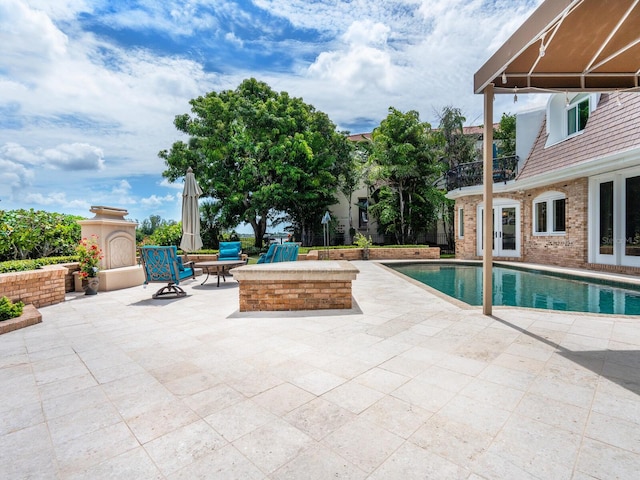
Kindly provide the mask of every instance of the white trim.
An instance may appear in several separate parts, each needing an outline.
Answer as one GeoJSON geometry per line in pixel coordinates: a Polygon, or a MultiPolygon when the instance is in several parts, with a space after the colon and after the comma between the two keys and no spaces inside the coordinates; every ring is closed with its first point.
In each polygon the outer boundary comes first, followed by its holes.
{"type": "Polygon", "coordinates": [[[567,198],[565,193],[556,191],[549,191],[541,194],[532,200],[532,232],[533,236],[562,236],[566,235],[566,200],[567,198]],[[555,216],[555,200],[565,200],[565,230],[560,231],[556,231],[553,229],[555,216]],[[546,204],[547,208],[546,231],[538,231],[537,226],[537,213],[536,208],[538,204],[546,204]]]}
{"type": "Polygon", "coordinates": [[[460,239],[464,239],[464,207],[459,207],[458,210],[458,233],[457,238],[460,239]]]}

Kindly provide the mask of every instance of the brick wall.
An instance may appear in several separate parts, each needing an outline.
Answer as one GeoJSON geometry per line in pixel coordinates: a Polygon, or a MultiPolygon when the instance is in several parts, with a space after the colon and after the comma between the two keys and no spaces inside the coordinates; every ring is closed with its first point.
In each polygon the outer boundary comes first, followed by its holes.
{"type": "MultiPolygon", "coordinates": [[[[521,258],[494,257],[499,260],[503,260],[586,269],[636,275],[640,272],[639,267],[613,266],[588,263],[588,178],[581,178],[575,180],[563,182],[521,192],[512,192],[508,194],[496,194],[493,198],[508,198],[520,203],[522,220],[520,244],[521,248],[521,258]],[[566,222],[564,235],[533,235],[533,201],[540,195],[549,191],[563,192],[566,196],[566,222]]],[[[477,205],[483,201],[482,195],[476,195],[456,199],[456,259],[482,259],[477,254],[476,238],[477,234],[477,205]],[[464,239],[458,238],[458,213],[461,206],[464,210],[464,239]]]]}
{"type": "Polygon", "coordinates": [[[341,309],[350,309],[352,305],[352,296],[351,281],[327,281],[271,280],[240,280],[239,297],[239,308],[240,312],[253,311],[278,311],[301,310],[341,309]]]}
{"type": "MultiPolygon", "coordinates": [[[[369,260],[398,259],[405,259],[409,260],[416,259],[440,259],[440,247],[414,247],[391,248],[377,247],[369,249],[369,260]]],[[[312,250],[306,255],[300,255],[298,260],[362,260],[362,249],[358,248],[351,248],[347,249],[312,250]]]]}
{"type": "Polygon", "coordinates": [[[524,221],[522,231],[522,247],[523,261],[548,265],[564,266],[571,268],[585,268],[588,257],[588,231],[587,227],[588,189],[588,181],[586,177],[569,182],[565,182],[527,191],[523,203],[522,212],[524,221]],[[566,197],[566,222],[564,235],[533,235],[533,200],[540,195],[551,190],[564,193],[566,197]]]}
{"type": "Polygon", "coordinates": [[[65,277],[67,272],[67,268],[57,265],[52,265],[35,270],[20,272],[13,272],[0,274],[0,296],[6,296],[13,301],[21,301],[27,304],[32,304],[37,308],[58,303],[63,302],[65,298],[65,277]]]}

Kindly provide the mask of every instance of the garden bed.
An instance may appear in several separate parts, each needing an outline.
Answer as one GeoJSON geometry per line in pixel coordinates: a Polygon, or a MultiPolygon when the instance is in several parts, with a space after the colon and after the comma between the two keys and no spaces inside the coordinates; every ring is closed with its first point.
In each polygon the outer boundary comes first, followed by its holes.
{"type": "Polygon", "coordinates": [[[42,322],[42,316],[38,310],[36,309],[34,305],[29,304],[24,306],[23,312],[21,316],[12,319],[6,320],[0,322],[0,334],[2,334],[42,322]]]}

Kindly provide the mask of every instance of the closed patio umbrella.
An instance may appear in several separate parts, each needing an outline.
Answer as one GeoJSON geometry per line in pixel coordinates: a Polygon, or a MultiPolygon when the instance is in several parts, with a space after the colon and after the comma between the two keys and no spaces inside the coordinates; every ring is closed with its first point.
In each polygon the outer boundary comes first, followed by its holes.
{"type": "Polygon", "coordinates": [[[180,247],[184,252],[193,252],[201,249],[203,245],[200,234],[200,221],[198,200],[199,196],[203,193],[197,183],[191,167],[189,167],[185,177],[182,206],[182,237],[180,247]]]}

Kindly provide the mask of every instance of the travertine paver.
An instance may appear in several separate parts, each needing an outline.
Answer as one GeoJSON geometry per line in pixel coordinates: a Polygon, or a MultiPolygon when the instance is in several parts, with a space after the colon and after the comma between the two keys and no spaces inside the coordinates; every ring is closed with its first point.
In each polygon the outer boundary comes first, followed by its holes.
{"type": "Polygon", "coordinates": [[[239,313],[237,282],[227,282],[217,288],[193,282],[185,286],[189,296],[175,300],[151,300],[152,289],[139,287],[87,297],[71,293],[63,304],[41,308],[43,323],[0,336],[0,467],[2,479],[44,478],[59,479],[162,478],[171,479],[389,479],[393,478],[494,479],[634,479],[640,469],[640,327],[639,318],[495,308],[493,317],[483,316],[478,308],[462,309],[371,262],[356,262],[361,272],[352,285],[356,305],[351,311],[239,313]]]}

